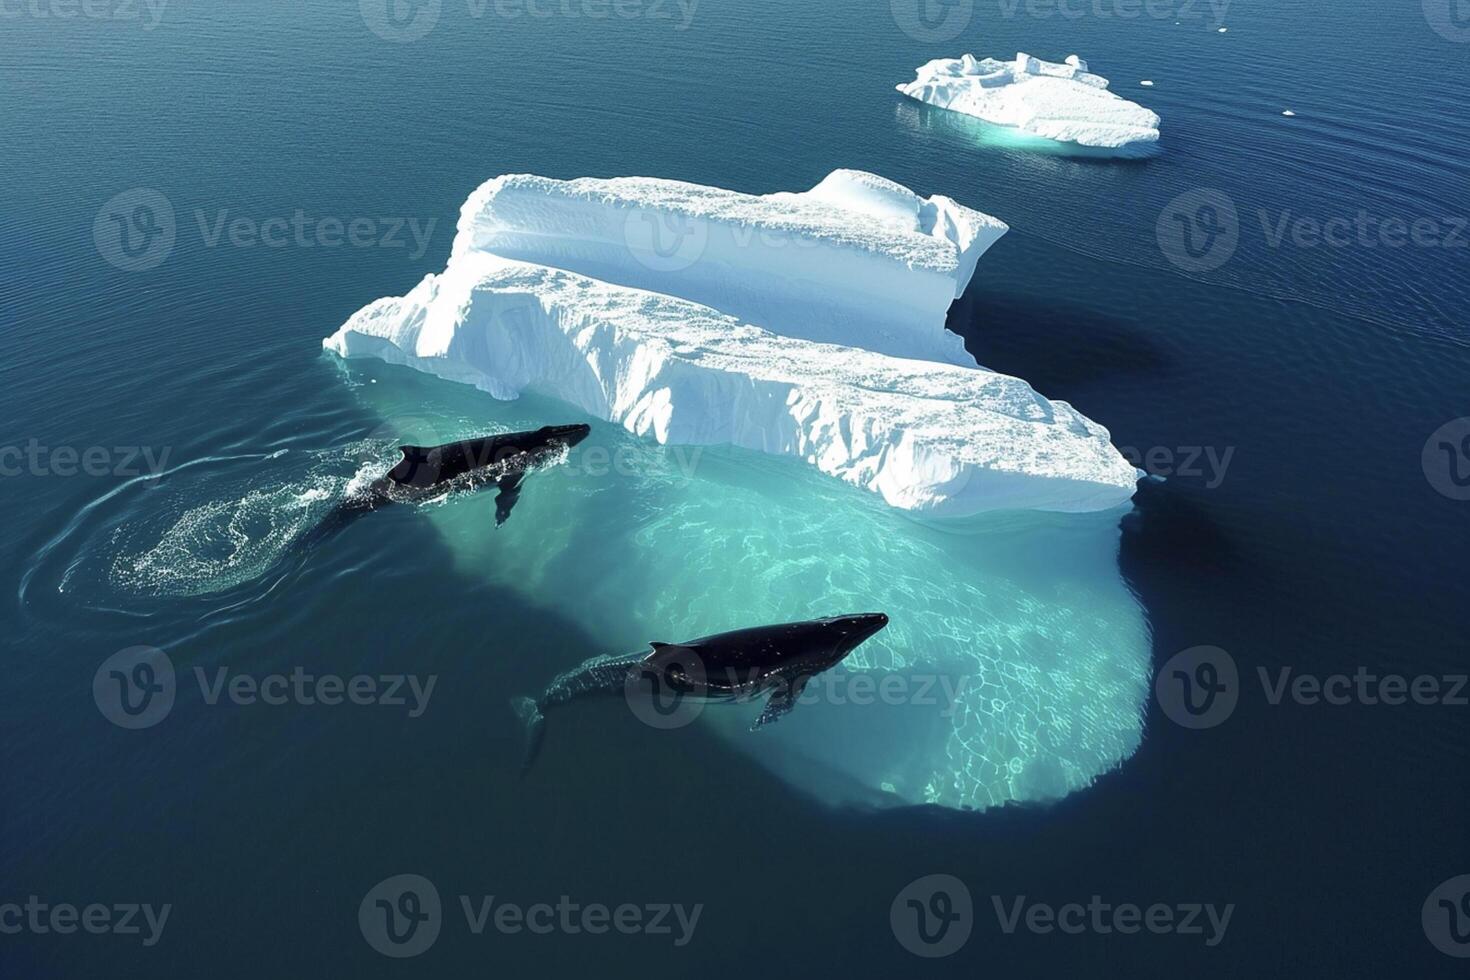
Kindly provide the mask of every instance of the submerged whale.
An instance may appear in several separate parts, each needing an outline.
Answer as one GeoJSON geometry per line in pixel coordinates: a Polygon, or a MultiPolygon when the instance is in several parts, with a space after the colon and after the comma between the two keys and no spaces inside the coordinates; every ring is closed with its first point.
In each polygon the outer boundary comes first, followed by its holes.
{"type": "Polygon", "coordinates": [[[464,481],[467,488],[476,489],[493,484],[499,489],[496,499],[496,526],[504,524],[519,498],[522,482],[528,473],[566,448],[574,447],[591,433],[588,424],[570,424],[469,439],[433,447],[400,446],[401,459],[388,473],[341,503],[297,543],[308,547],[341,530],[349,523],[388,504],[421,502],[436,496],[455,481],[464,481]]]}
{"type": "Polygon", "coordinates": [[[777,720],[793,708],[809,679],[835,665],[889,623],[884,613],[863,613],[795,623],[741,629],[675,644],[651,642],[652,653],[599,656],[557,676],[537,700],[521,696],[511,702],[526,731],[526,749],[523,772],[535,761],[544,733],[544,714],[550,707],[589,697],[619,694],[629,697],[656,697],[660,690],[668,690],[678,698],[709,702],[750,700],[769,692],[770,697],[751,730],[777,720]]]}

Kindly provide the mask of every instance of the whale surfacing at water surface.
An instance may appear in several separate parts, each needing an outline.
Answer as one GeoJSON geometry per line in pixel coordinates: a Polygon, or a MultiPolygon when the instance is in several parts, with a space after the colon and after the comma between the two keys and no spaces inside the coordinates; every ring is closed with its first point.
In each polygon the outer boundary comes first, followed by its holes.
{"type": "Polygon", "coordinates": [[[652,653],[596,657],[556,677],[538,699],[519,697],[511,703],[526,730],[525,772],[537,756],[544,731],[544,713],[550,708],[588,697],[622,695],[631,698],[655,697],[663,689],[676,697],[709,702],[749,700],[769,693],[767,701],[753,729],[775,721],[794,708],[808,680],[835,665],[889,623],[884,613],[863,613],[788,624],[741,629],[674,644],[653,642],[652,653]]]}
{"type": "Polygon", "coordinates": [[[570,424],[468,439],[432,447],[406,445],[398,447],[402,457],[388,473],[342,503],[299,539],[298,546],[311,547],[358,518],[389,504],[419,502],[433,498],[457,481],[466,480],[470,490],[494,484],[498,489],[496,500],[496,526],[504,524],[519,499],[523,480],[529,473],[564,449],[576,446],[591,433],[587,424],[570,424]]]}

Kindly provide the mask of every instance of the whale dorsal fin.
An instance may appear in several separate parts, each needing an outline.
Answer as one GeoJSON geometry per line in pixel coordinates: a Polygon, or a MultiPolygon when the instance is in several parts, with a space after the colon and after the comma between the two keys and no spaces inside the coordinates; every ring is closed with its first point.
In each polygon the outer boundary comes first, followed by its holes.
{"type": "MultiPolygon", "coordinates": [[[[415,476],[421,477],[420,467],[429,462],[432,449],[413,445],[402,445],[398,447],[402,458],[387,474],[389,480],[400,485],[415,485],[415,476]]],[[[431,478],[426,482],[431,483],[435,481],[431,478]]]]}
{"type": "Polygon", "coordinates": [[[649,645],[652,651],[645,659],[644,663],[664,662],[674,662],[692,657],[697,657],[697,647],[686,644],[678,644],[655,641],[651,641],[649,645]]]}

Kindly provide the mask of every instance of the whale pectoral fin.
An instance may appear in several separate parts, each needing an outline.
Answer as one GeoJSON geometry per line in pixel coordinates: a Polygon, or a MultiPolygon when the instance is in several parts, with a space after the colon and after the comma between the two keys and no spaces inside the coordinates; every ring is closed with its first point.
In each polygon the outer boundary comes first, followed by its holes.
{"type": "Polygon", "coordinates": [[[778,688],[770,697],[760,715],[750,728],[752,732],[779,719],[794,708],[809,678],[802,677],[789,684],[778,688]]]}
{"type": "Polygon", "coordinates": [[[502,526],[508,518],[519,498],[521,486],[524,474],[517,474],[513,476],[508,476],[498,481],[499,492],[496,498],[496,527],[502,526]]]}

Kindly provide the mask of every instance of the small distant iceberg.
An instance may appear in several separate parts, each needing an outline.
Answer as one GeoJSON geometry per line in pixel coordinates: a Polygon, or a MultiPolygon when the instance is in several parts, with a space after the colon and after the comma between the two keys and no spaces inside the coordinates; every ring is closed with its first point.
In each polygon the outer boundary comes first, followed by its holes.
{"type": "Polygon", "coordinates": [[[916,80],[896,87],[898,91],[916,100],[1045,139],[1089,147],[1114,149],[1144,147],[1158,142],[1160,120],[1157,113],[1109,92],[1107,79],[1089,72],[1087,62],[1072,54],[1062,63],[1050,63],[1019,52],[1010,63],[966,54],[959,59],[937,59],[918,68],[916,80]]]}

